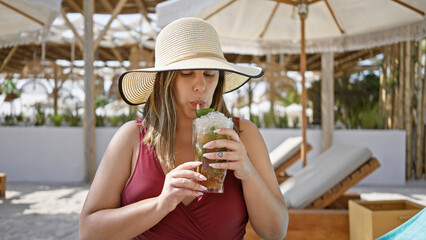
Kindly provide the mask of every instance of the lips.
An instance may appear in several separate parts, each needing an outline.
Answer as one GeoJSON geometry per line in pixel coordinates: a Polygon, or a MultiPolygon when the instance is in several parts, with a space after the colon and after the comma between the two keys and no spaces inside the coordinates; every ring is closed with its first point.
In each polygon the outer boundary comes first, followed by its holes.
{"type": "Polygon", "coordinates": [[[202,109],[204,108],[206,104],[204,103],[206,102],[202,101],[196,100],[198,101],[191,101],[190,103],[194,108],[195,110],[197,107],[198,104],[199,106],[199,108],[202,109]]]}

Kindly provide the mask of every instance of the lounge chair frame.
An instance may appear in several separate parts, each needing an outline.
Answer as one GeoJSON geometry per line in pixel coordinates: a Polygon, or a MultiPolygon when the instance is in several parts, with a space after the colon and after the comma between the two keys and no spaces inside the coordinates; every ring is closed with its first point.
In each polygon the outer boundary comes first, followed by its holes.
{"type": "MultiPolygon", "coordinates": [[[[301,158],[301,151],[299,151],[288,160],[283,163],[279,168],[275,170],[276,177],[279,184],[283,182],[292,176],[286,172],[287,168],[288,168],[292,165],[299,159],[301,158]]],[[[312,146],[308,144],[307,145],[306,152],[308,153],[312,148],[312,146]]]]}
{"type": "MultiPolygon", "coordinates": [[[[330,189],[314,201],[304,209],[289,209],[290,220],[292,218],[292,222],[288,227],[286,239],[309,240],[323,239],[338,240],[349,240],[349,218],[347,209],[324,209],[328,206],[334,206],[333,202],[337,201],[344,196],[345,192],[363,179],[378,168],[380,167],[380,164],[376,158],[372,157],[355,170],[344,179],[330,189]]],[[[260,240],[249,223],[246,229],[247,233],[245,237],[246,240],[260,240]]],[[[357,196],[354,196],[349,195],[349,198],[353,198],[357,196]]]]}
{"type": "Polygon", "coordinates": [[[322,209],[326,207],[345,193],[349,189],[355,185],[375,170],[380,167],[380,164],[376,158],[372,157],[363,164],[344,179],[314,201],[306,208],[322,209]]]}

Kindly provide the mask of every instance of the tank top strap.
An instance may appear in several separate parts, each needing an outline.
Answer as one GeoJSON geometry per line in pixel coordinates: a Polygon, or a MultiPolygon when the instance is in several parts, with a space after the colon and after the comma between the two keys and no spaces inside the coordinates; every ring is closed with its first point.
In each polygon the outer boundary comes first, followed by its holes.
{"type": "Polygon", "coordinates": [[[139,132],[140,140],[142,140],[144,135],[145,130],[146,130],[144,125],[143,124],[143,120],[141,117],[140,119],[136,119],[136,121],[138,128],[139,132]]]}
{"type": "Polygon", "coordinates": [[[240,118],[238,117],[232,117],[234,124],[239,131],[240,129],[240,118]]]}

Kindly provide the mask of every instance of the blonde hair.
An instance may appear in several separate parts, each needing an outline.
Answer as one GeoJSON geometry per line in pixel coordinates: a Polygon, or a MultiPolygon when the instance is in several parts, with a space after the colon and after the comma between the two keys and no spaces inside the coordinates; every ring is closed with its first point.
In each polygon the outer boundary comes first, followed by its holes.
{"type": "MultiPolygon", "coordinates": [[[[177,71],[170,71],[168,72],[161,72],[157,73],[153,90],[146,103],[143,110],[143,123],[146,127],[147,131],[144,137],[143,142],[154,149],[162,166],[166,166],[170,170],[175,167],[174,163],[175,159],[174,154],[175,148],[174,148],[176,129],[177,118],[176,114],[174,98],[172,88],[173,82],[177,75],[177,71]]],[[[215,91],[213,95],[212,103],[210,107],[225,114],[227,117],[231,117],[223,98],[224,80],[225,71],[219,71],[219,80],[215,91]]],[[[234,129],[238,131],[234,125],[234,129]]]]}

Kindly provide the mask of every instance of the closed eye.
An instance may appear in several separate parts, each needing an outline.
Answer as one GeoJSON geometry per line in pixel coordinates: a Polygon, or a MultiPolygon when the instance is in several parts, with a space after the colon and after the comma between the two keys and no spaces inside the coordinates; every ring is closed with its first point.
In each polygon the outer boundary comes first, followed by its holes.
{"type": "Polygon", "coordinates": [[[189,77],[193,75],[195,73],[192,71],[180,71],[181,76],[185,77],[189,77]]]}
{"type": "Polygon", "coordinates": [[[218,73],[218,71],[205,71],[204,74],[206,77],[215,77],[218,73]]]}

